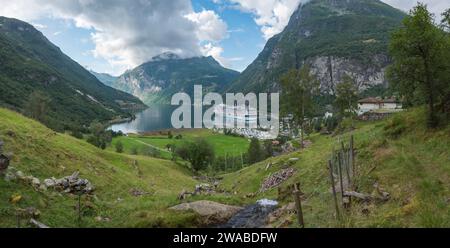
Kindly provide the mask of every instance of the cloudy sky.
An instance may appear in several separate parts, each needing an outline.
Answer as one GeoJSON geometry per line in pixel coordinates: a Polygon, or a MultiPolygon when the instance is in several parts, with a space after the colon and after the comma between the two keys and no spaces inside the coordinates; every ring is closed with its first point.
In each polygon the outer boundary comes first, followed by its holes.
{"type": "MultiPolygon", "coordinates": [[[[226,67],[241,71],[253,61],[262,49],[267,39],[282,31],[287,24],[290,17],[300,3],[308,0],[109,0],[0,0],[0,16],[14,17],[31,23],[67,54],[84,66],[93,70],[117,75],[142,63],[163,52],[174,52],[184,57],[201,56],[213,56],[226,67]]],[[[422,0],[438,17],[444,9],[449,8],[448,0],[422,0]]],[[[382,0],[395,7],[407,11],[416,3],[412,0],[382,0]]]]}

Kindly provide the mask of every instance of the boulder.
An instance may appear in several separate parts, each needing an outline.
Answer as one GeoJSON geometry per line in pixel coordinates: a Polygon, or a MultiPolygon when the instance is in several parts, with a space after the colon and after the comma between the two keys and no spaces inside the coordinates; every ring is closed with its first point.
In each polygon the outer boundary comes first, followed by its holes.
{"type": "Polygon", "coordinates": [[[79,178],[79,172],[76,172],[71,175],[60,179],[51,178],[49,179],[45,179],[44,182],[45,186],[49,188],[53,188],[59,191],[67,193],[88,194],[92,193],[95,189],[93,185],[86,179],[79,178]]]}
{"type": "Polygon", "coordinates": [[[50,179],[45,179],[44,182],[45,186],[48,187],[53,187],[57,184],[56,183],[54,178],[50,179]]]}
{"type": "Polygon", "coordinates": [[[39,188],[41,184],[39,179],[35,177],[32,177],[31,179],[31,183],[33,187],[38,188],[39,188]]]}
{"type": "Polygon", "coordinates": [[[177,211],[193,211],[202,217],[201,218],[206,222],[205,223],[209,225],[214,224],[218,224],[227,222],[227,221],[244,208],[239,207],[227,205],[209,201],[202,200],[204,201],[198,201],[190,203],[185,203],[169,208],[177,211]]]}

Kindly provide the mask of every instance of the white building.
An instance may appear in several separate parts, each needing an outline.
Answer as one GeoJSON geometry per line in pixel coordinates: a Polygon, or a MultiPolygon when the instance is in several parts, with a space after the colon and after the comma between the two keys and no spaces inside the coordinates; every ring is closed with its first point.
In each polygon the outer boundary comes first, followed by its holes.
{"type": "Polygon", "coordinates": [[[371,98],[366,98],[359,101],[358,102],[358,115],[360,115],[364,114],[368,112],[397,112],[402,110],[402,103],[394,98],[383,99],[379,98],[369,97],[371,98]]]}

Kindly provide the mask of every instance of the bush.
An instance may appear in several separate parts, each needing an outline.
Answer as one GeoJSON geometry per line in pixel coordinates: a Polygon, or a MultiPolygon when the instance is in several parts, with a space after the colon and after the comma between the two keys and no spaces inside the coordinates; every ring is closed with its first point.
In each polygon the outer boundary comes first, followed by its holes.
{"type": "Polygon", "coordinates": [[[138,148],[134,146],[134,147],[131,148],[131,154],[134,155],[138,155],[138,148]]]}
{"type": "Polygon", "coordinates": [[[336,131],[339,133],[342,133],[353,130],[354,129],[353,124],[353,120],[350,118],[344,118],[339,124],[336,131]]]}
{"type": "Polygon", "coordinates": [[[332,132],[336,129],[338,125],[338,121],[336,117],[328,117],[325,122],[326,123],[326,127],[328,132],[332,132]]]}
{"type": "Polygon", "coordinates": [[[406,131],[406,123],[404,119],[400,116],[396,116],[388,120],[383,130],[384,131],[384,135],[387,137],[396,139],[397,138],[406,131]]]}
{"type": "Polygon", "coordinates": [[[247,154],[248,154],[248,162],[249,164],[253,164],[262,161],[264,158],[264,156],[262,148],[258,139],[254,138],[252,138],[247,154]]]}
{"type": "Polygon", "coordinates": [[[123,145],[121,141],[119,141],[115,144],[116,152],[119,153],[123,153],[123,149],[124,149],[123,145]]]}
{"type": "Polygon", "coordinates": [[[78,130],[74,130],[72,131],[71,131],[70,135],[78,139],[83,139],[83,134],[78,130]]]}
{"type": "Polygon", "coordinates": [[[185,142],[175,148],[175,154],[185,160],[191,163],[192,167],[194,171],[198,171],[206,169],[214,160],[215,156],[214,150],[211,144],[204,139],[198,139],[192,142],[185,142]]]}

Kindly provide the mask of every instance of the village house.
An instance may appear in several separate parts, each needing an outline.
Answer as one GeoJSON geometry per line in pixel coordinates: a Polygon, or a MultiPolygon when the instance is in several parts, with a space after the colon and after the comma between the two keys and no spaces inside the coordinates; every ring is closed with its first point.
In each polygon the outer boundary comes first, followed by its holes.
{"type": "Polygon", "coordinates": [[[402,103],[396,99],[394,98],[381,99],[381,98],[370,97],[358,101],[358,115],[362,115],[369,112],[388,113],[398,112],[402,110],[402,103]]]}

